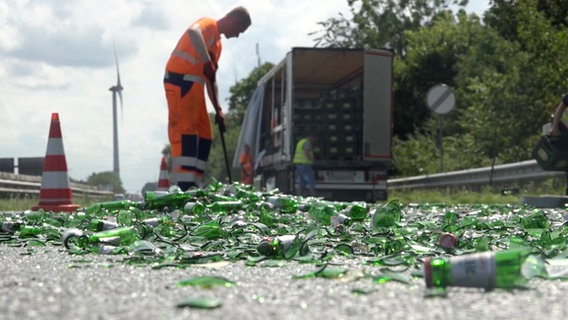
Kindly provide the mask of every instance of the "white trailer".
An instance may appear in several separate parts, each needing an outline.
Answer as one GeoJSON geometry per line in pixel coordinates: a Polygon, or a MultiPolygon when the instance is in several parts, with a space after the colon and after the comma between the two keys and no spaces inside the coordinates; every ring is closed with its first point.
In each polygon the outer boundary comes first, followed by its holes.
{"type": "Polygon", "coordinates": [[[374,201],[387,199],[387,181],[392,162],[393,106],[393,52],[383,49],[297,48],[292,49],[281,62],[272,69],[260,80],[247,109],[243,123],[233,165],[238,168],[238,158],[245,144],[249,145],[256,160],[256,182],[265,189],[279,188],[282,192],[294,194],[296,179],[292,161],[297,141],[309,134],[316,134],[318,139],[314,146],[317,196],[336,201],[374,201]]]}

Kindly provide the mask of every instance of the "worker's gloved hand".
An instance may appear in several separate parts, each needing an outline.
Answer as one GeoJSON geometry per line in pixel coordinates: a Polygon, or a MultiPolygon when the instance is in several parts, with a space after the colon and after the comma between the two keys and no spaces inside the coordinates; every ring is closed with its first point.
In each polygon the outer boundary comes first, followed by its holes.
{"type": "Polygon", "coordinates": [[[208,62],[204,64],[203,74],[210,82],[214,83],[216,78],[216,74],[217,66],[213,63],[215,62],[208,62]]]}
{"type": "Polygon", "coordinates": [[[218,109],[215,116],[215,124],[218,124],[220,132],[223,133],[226,131],[225,123],[225,119],[222,110],[218,109]]]}

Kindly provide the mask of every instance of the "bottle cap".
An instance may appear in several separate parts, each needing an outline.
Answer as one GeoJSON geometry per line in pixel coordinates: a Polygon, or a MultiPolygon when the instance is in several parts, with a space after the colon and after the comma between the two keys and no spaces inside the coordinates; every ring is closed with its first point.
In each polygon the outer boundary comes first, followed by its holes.
{"type": "Polygon", "coordinates": [[[442,235],[439,240],[439,245],[444,248],[446,249],[450,249],[454,247],[457,242],[457,237],[454,235],[450,233],[446,233],[442,235]]]}

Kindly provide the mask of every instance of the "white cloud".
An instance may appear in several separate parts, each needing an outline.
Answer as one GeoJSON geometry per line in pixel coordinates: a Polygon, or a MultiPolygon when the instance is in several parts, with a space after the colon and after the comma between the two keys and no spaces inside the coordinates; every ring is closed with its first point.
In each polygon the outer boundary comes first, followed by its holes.
{"type": "Polygon", "coordinates": [[[224,40],[219,72],[220,99],[224,103],[235,80],[245,78],[257,64],[256,45],[259,44],[261,61],[278,63],[292,46],[314,46],[313,38],[307,34],[318,29],[318,22],[337,16],[339,12],[350,16],[347,0],[311,1],[287,0],[243,0],[239,1],[223,0],[188,1],[184,0],[77,0],[71,1],[49,0],[9,0],[0,2],[0,106],[2,133],[0,137],[0,157],[32,157],[45,155],[51,115],[54,111],[59,113],[69,173],[73,179],[85,179],[94,172],[111,171],[113,166],[111,93],[108,89],[117,82],[113,48],[115,42],[119,61],[125,107],[119,117],[119,144],[121,177],[127,191],[140,190],[146,182],[154,182],[158,180],[162,149],[167,143],[167,109],[164,96],[162,79],[165,65],[171,51],[187,27],[196,19],[203,16],[219,18],[236,5],[243,5],[249,9],[254,24],[237,39],[224,40]]]}

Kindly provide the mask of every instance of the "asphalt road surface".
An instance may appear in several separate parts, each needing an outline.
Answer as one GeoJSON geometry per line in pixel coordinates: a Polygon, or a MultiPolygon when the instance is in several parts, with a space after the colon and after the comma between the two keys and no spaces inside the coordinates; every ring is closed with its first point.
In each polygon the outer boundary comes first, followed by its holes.
{"type": "MultiPolygon", "coordinates": [[[[316,270],[314,265],[290,262],[278,267],[246,267],[242,261],[207,267],[169,268],[153,269],[149,266],[138,267],[125,264],[121,255],[71,255],[62,247],[53,246],[28,249],[0,244],[0,319],[266,319],[541,319],[567,319],[568,305],[566,299],[568,281],[530,280],[531,290],[497,290],[489,291],[467,288],[449,288],[446,297],[425,297],[424,279],[417,278],[411,283],[389,282],[379,285],[368,278],[347,281],[320,278],[292,279],[293,275],[303,274],[316,270]],[[204,288],[191,286],[176,287],[176,282],[199,275],[222,276],[236,283],[236,286],[204,288]],[[177,308],[177,304],[191,298],[214,298],[222,303],[220,307],[211,309],[177,308]],[[357,294],[353,291],[362,291],[366,294],[357,294]]],[[[347,267],[352,271],[359,269],[372,273],[372,266],[365,266],[353,261],[347,267]]]]}

